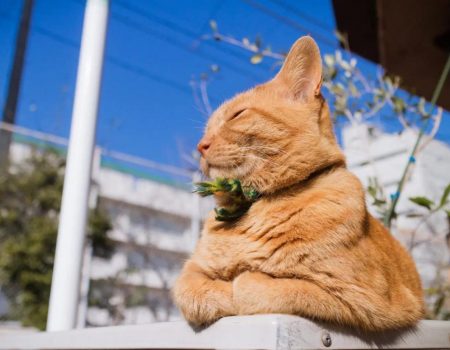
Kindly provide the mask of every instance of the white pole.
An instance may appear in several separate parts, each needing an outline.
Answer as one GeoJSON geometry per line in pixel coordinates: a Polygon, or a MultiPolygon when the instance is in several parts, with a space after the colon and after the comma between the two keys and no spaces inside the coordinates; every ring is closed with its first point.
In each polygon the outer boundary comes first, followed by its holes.
{"type": "Polygon", "coordinates": [[[47,324],[47,331],[69,330],[75,327],[80,287],[80,277],[83,253],[85,230],[87,219],[89,193],[91,177],[92,160],[95,142],[96,124],[103,58],[107,26],[109,0],[87,0],[85,12],[73,111],[65,177],[54,266],[47,324]]]}
{"type": "Polygon", "coordinates": [[[85,328],[88,310],[88,304],[90,281],[90,274],[92,262],[93,249],[92,244],[86,244],[85,246],[82,267],[81,275],[79,304],[77,310],[77,315],[76,328],[80,329],[85,328]]]}

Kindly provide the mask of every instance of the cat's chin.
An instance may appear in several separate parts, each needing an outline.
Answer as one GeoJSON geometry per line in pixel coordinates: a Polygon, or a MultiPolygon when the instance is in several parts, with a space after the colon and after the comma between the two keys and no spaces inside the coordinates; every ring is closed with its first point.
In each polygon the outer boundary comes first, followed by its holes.
{"type": "Polygon", "coordinates": [[[214,165],[210,163],[202,157],[200,161],[200,166],[202,171],[204,175],[212,179],[219,177],[228,178],[232,177],[232,173],[231,175],[229,169],[231,168],[214,165]]]}
{"type": "Polygon", "coordinates": [[[203,158],[201,158],[200,162],[200,166],[202,171],[204,175],[212,179],[219,178],[224,178],[244,180],[253,169],[253,167],[249,166],[245,161],[239,165],[235,166],[224,165],[218,164],[212,164],[203,158]]]}
{"type": "Polygon", "coordinates": [[[206,173],[204,174],[213,179],[218,178],[234,178],[233,174],[231,174],[223,169],[218,168],[214,167],[209,167],[209,170],[207,175],[206,173]]]}

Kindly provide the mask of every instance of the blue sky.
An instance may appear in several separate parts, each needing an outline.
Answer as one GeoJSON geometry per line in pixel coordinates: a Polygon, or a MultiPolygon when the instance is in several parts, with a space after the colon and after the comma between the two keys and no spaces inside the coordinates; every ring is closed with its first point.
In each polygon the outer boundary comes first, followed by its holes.
{"type": "MultiPolygon", "coordinates": [[[[111,6],[97,134],[97,143],[102,146],[168,164],[183,166],[182,152],[190,153],[200,137],[205,118],[195,105],[189,82],[214,64],[220,64],[221,70],[210,85],[210,93],[214,107],[223,100],[270,78],[275,72],[269,61],[255,67],[248,63],[250,55],[236,48],[212,41],[200,39],[202,35],[210,33],[208,22],[212,18],[216,20],[222,32],[233,36],[254,38],[257,33],[276,51],[287,50],[300,35],[309,34],[316,38],[323,53],[332,52],[339,46],[333,34],[335,22],[330,0],[300,1],[284,0],[285,7],[274,0],[197,0],[193,1],[169,0],[114,0],[111,6]]],[[[69,133],[84,7],[83,0],[35,0],[35,4],[17,119],[18,125],[66,137],[69,133]]],[[[15,0],[1,0],[0,5],[0,104],[3,108],[22,2],[15,0]]],[[[450,140],[450,122],[445,118],[439,135],[440,139],[450,140]]]]}

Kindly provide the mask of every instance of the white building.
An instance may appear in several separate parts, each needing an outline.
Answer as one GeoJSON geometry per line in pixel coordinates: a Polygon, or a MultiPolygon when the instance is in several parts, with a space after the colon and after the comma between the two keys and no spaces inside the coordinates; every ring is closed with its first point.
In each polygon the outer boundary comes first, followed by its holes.
{"type": "MultiPolygon", "coordinates": [[[[92,255],[92,248],[87,246],[85,252],[78,322],[79,327],[118,324],[146,323],[177,318],[178,314],[170,298],[170,289],[183,263],[191,252],[198,237],[204,216],[212,208],[209,200],[200,200],[199,196],[192,193],[191,177],[175,180],[169,180],[165,177],[157,176],[139,166],[120,161],[110,156],[102,156],[98,148],[94,159],[91,204],[97,204],[109,215],[113,228],[107,235],[115,242],[115,250],[111,257],[105,258],[92,255]]],[[[33,137],[16,134],[10,150],[12,159],[19,161],[30,155],[32,147],[42,147],[42,142],[33,137]]],[[[0,313],[7,310],[4,299],[0,297],[0,313]]]]}
{"type": "MultiPolygon", "coordinates": [[[[395,235],[411,252],[417,264],[424,285],[429,286],[439,278],[447,278],[448,266],[450,261],[449,248],[447,244],[447,236],[450,232],[447,216],[442,210],[430,216],[425,220],[421,217],[415,217],[414,214],[428,212],[425,208],[421,208],[409,200],[410,197],[424,196],[438,203],[444,190],[450,183],[450,150],[449,146],[439,141],[433,140],[417,154],[412,169],[407,178],[396,209],[399,218],[395,220],[392,229],[395,235]]],[[[411,130],[407,130],[400,134],[387,134],[366,125],[349,126],[343,130],[343,148],[345,152],[349,169],[358,176],[365,186],[369,186],[369,179],[376,177],[384,191],[384,195],[388,198],[396,193],[398,184],[405,166],[409,159],[411,150],[417,138],[417,133],[411,130]]],[[[371,205],[372,201],[368,198],[369,208],[374,215],[379,217],[375,207],[371,205]]]]}
{"type": "MultiPolygon", "coordinates": [[[[178,314],[171,301],[170,289],[182,265],[191,251],[198,236],[202,218],[208,212],[207,201],[199,201],[198,195],[192,194],[190,184],[183,185],[143,174],[138,175],[131,170],[110,162],[102,162],[94,173],[99,205],[109,214],[113,228],[109,235],[117,244],[115,252],[110,260],[94,256],[90,264],[89,274],[91,281],[90,305],[86,317],[88,324],[97,325],[120,323],[142,323],[174,319],[178,314]],[[103,307],[105,303],[117,308],[112,312],[103,307]],[[105,294],[110,300],[104,300],[105,294]]],[[[80,323],[85,318],[80,314],[80,323]]]]}

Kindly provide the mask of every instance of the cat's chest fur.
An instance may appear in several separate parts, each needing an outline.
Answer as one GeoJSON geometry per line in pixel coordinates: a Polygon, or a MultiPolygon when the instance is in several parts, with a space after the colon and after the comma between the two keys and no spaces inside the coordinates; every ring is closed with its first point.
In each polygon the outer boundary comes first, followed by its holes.
{"type": "MultiPolygon", "coordinates": [[[[254,270],[263,271],[277,264],[279,258],[277,254],[278,249],[288,237],[295,233],[295,216],[299,214],[307,203],[297,199],[292,199],[288,202],[283,201],[277,204],[257,203],[251,208],[247,214],[234,223],[221,223],[210,217],[206,222],[202,237],[197,248],[197,254],[202,257],[204,267],[212,275],[220,279],[230,280],[242,272],[248,270],[254,270]]],[[[301,251],[301,241],[297,250],[301,251]]]]}

